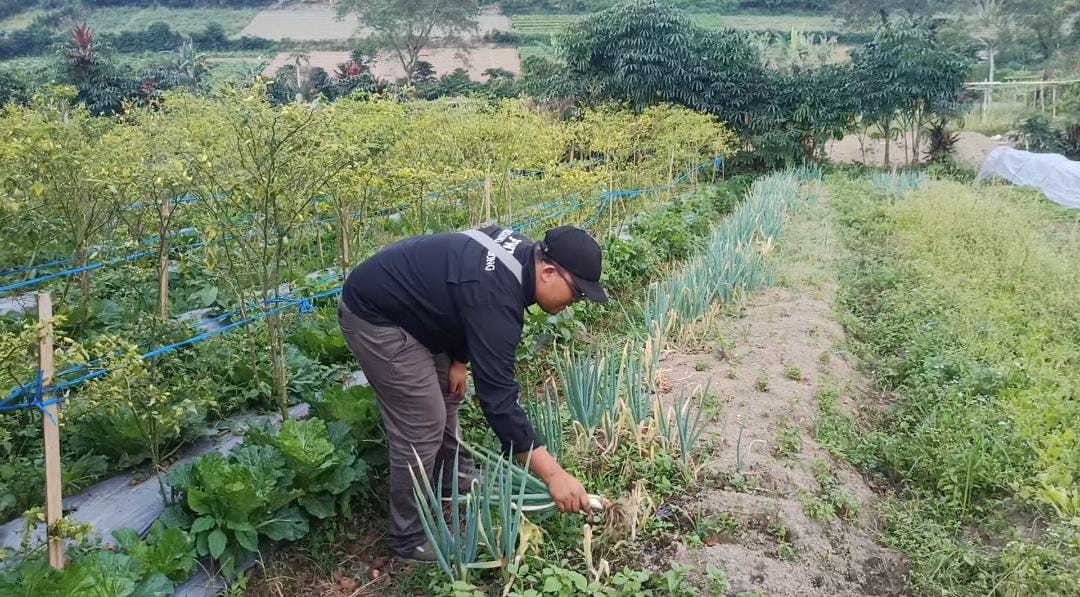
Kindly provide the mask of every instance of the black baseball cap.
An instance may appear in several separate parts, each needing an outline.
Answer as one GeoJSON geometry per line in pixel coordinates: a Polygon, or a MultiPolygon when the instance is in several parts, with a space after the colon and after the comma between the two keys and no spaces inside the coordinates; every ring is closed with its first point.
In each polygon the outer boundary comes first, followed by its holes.
{"type": "Polygon", "coordinates": [[[570,226],[561,226],[548,230],[541,247],[545,256],[571,274],[580,291],[590,300],[602,303],[608,300],[607,293],[599,282],[602,268],[602,250],[598,243],[586,231],[570,226]]]}

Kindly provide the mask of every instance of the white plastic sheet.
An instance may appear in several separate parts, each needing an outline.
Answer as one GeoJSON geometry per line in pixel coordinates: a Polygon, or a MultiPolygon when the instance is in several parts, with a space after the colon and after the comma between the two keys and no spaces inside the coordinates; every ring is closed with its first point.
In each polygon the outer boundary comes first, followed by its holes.
{"type": "Polygon", "coordinates": [[[1041,190],[1048,199],[1066,207],[1080,209],[1080,162],[1072,161],[1059,154],[1045,154],[1033,153],[1002,146],[993,150],[983,162],[976,180],[977,184],[994,177],[1005,179],[1019,186],[1032,187],[1041,190]]]}

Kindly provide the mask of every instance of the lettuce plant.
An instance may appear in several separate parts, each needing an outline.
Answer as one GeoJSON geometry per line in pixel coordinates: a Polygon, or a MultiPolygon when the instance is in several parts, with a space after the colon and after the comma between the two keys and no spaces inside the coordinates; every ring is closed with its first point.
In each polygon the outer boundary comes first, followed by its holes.
{"type": "Polygon", "coordinates": [[[273,447],[280,452],[290,473],[294,476],[294,485],[299,493],[298,502],[308,514],[319,519],[327,519],[333,517],[338,509],[346,516],[351,516],[350,502],[353,485],[368,476],[368,464],[357,457],[356,444],[350,433],[350,427],[344,423],[338,422],[326,423],[319,418],[305,420],[290,420],[285,422],[275,435],[269,425],[251,428],[246,435],[247,444],[273,447]]]}
{"type": "Polygon", "coordinates": [[[200,556],[210,556],[218,563],[224,576],[232,577],[240,564],[258,550],[259,537],[264,536],[275,541],[299,539],[308,532],[307,518],[299,508],[287,507],[303,493],[292,488],[293,473],[286,468],[285,457],[275,448],[268,446],[246,446],[237,450],[228,458],[216,453],[209,454],[192,463],[177,468],[170,475],[169,481],[173,491],[180,499],[168,508],[164,516],[167,525],[188,528],[195,539],[196,553],[200,556]]]}

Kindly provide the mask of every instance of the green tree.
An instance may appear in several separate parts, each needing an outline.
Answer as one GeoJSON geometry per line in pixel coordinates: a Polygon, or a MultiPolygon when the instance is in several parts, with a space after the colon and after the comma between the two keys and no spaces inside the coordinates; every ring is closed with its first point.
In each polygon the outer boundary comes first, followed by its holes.
{"type": "Polygon", "coordinates": [[[964,0],[836,0],[833,4],[834,15],[846,23],[874,27],[895,17],[903,19],[931,17],[957,8],[964,0]]]}
{"type": "MultiPolygon", "coordinates": [[[[73,104],[76,92],[70,87],[51,88],[35,96],[28,107],[9,106],[0,134],[0,153],[7,175],[5,182],[10,193],[28,205],[63,238],[64,250],[74,257],[74,266],[83,267],[88,264],[93,247],[100,243],[120,208],[106,182],[114,176],[111,166],[100,160],[101,154],[112,150],[102,139],[114,125],[111,121],[93,117],[84,106],[73,104]]],[[[91,294],[90,271],[79,273],[80,301],[78,322],[85,322],[89,312],[91,294]]]]}
{"type": "MultiPolygon", "coordinates": [[[[274,306],[288,290],[291,250],[302,222],[309,221],[314,199],[325,193],[330,179],[347,161],[332,134],[327,108],[303,104],[292,104],[276,109],[271,106],[262,82],[247,90],[225,89],[223,98],[216,100],[181,94],[170,96],[166,104],[188,128],[188,136],[178,140],[180,152],[193,179],[193,192],[212,221],[205,232],[208,245],[205,255],[215,264],[224,264],[221,270],[242,306],[256,304],[274,306]]],[[[280,312],[266,317],[275,401],[283,417],[288,418],[287,377],[284,348],[284,324],[280,312]]]]}
{"type": "Polygon", "coordinates": [[[860,101],[862,117],[878,127],[886,140],[885,167],[891,166],[890,141],[899,133],[909,133],[913,161],[918,163],[923,131],[932,120],[951,117],[959,113],[961,107],[959,98],[963,83],[970,69],[970,63],[964,56],[945,47],[929,28],[917,22],[897,22],[882,26],[873,41],[851,53],[855,74],[855,92],[860,101]]]}
{"type": "Polygon", "coordinates": [[[475,29],[477,24],[478,6],[476,0],[413,0],[406,2],[398,0],[343,0],[338,6],[339,19],[350,13],[355,13],[363,27],[373,30],[377,40],[383,48],[391,51],[402,66],[407,80],[411,81],[421,52],[435,38],[452,39],[475,29]]]}
{"type": "Polygon", "coordinates": [[[1076,27],[1076,22],[1080,17],[1080,1],[1074,0],[1005,0],[1003,8],[1016,24],[1021,36],[1026,36],[1038,50],[1043,59],[1049,60],[1068,42],[1072,27],[1076,27]]]}

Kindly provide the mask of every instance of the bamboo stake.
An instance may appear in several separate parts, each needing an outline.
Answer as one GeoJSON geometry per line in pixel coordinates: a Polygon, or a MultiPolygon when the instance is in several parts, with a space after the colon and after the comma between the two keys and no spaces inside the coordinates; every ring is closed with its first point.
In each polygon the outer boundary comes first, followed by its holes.
{"type": "Polygon", "coordinates": [[[485,178],[484,185],[484,208],[483,206],[485,224],[490,223],[491,221],[491,206],[492,184],[491,178],[485,178]]]}
{"type": "Polygon", "coordinates": [[[164,321],[169,318],[169,257],[167,241],[167,227],[164,223],[170,221],[172,208],[171,202],[167,194],[162,192],[161,203],[162,225],[159,226],[159,243],[161,243],[161,253],[159,277],[159,316],[164,321]]]}
{"type": "MultiPolygon", "coordinates": [[[[45,414],[42,418],[44,446],[46,497],[46,520],[48,527],[48,552],[50,565],[57,570],[64,569],[64,541],[62,537],[53,536],[54,525],[63,518],[61,464],[57,405],[53,404],[45,407],[45,414]]],[[[54,373],[52,306],[51,295],[47,292],[37,294],[38,315],[43,327],[39,343],[39,365],[42,375],[42,393],[52,385],[54,373]]]]}

